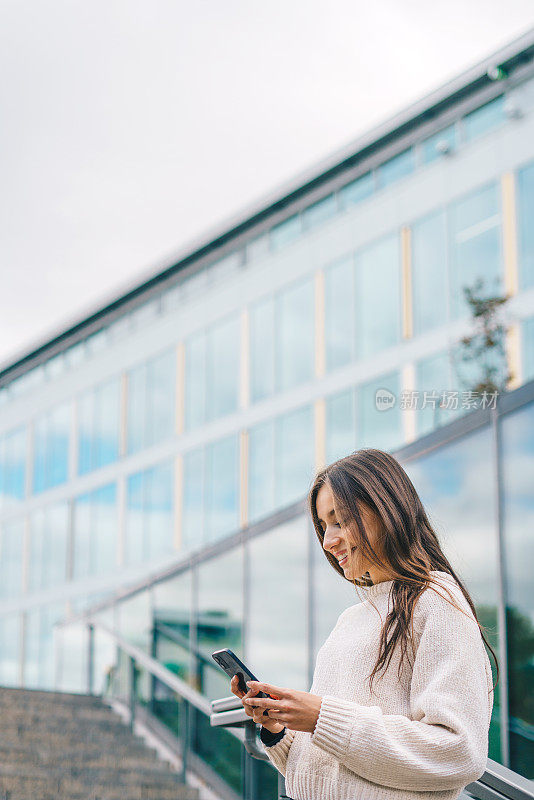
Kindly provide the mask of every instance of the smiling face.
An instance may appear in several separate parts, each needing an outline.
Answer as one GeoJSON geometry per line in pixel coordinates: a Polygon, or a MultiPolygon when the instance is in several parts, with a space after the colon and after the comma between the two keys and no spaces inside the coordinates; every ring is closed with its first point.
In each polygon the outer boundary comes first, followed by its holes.
{"type": "MultiPolygon", "coordinates": [[[[316,508],[318,517],[324,533],[323,548],[338,559],[346,577],[350,580],[361,579],[368,572],[374,584],[390,579],[389,573],[368,560],[354,543],[351,532],[338,521],[334,507],[334,498],[329,486],[326,482],[319,490],[316,499],[316,508]],[[342,561],[342,555],[345,551],[347,557],[342,561]]],[[[365,529],[368,538],[375,552],[380,553],[381,549],[380,543],[382,535],[382,531],[379,518],[364,503],[358,503],[358,507],[365,529]]]]}

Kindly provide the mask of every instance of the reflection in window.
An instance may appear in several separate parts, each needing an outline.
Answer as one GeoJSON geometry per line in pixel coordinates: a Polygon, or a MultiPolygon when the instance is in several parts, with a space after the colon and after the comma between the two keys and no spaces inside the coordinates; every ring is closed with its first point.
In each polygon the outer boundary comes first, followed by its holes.
{"type": "Polygon", "coordinates": [[[292,242],[298,238],[302,231],[302,221],[300,215],[297,214],[272,227],[270,233],[270,247],[273,252],[292,242]]]}
{"type": "Polygon", "coordinates": [[[484,280],[483,295],[502,291],[501,215],[499,194],[497,184],[493,183],[453,203],[450,208],[451,256],[451,314],[454,319],[469,315],[469,308],[464,298],[463,288],[467,286],[471,287],[479,277],[484,280]]]}
{"type": "Polygon", "coordinates": [[[30,518],[29,592],[37,592],[63,584],[67,576],[68,515],[68,502],[61,502],[36,510],[30,518]]]}
{"type": "Polygon", "coordinates": [[[326,460],[328,464],[351,453],[355,448],[355,388],[350,388],[341,392],[326,398],[326,460]]]}
{"type": "Polygon", "coordinates": [[[65,616],[65,604],[61,602],[26,612],[25,631],[25,641],[24,652],[25,656],[24,669],[24,684],[26,688],[50,690],[54,688],[54,625],[57,621],[65,616]]]}
{"type": "Polygon", "coordinates": [[[441,157],[443,153],[438,147],[443,141],[449,148],[448,153],[456,148],[456,126],[452,124],[424,140],[420,145],[421,156],[423,164],[429,163],[441,157]]]}
{"type": "Polygon", "coordinates": [[[307,522],[304,516],[291,521],[253,539],[248,542],[250,579],[249,624],[245,633],[246,660],[255,674],[277,685],[308,691],[307,603],[306,596],[307,574],[307,522]]]}
{"type": "MultiPolygon", "coordinates": [[[[155,657],[181,679],[194,685],[192,680],[193,666],[193,658],[190,647],[191,640],[192,590],[192,571],[188,570],[168,580],[156,583],[153,590],[153,617],[155,625],[161,624],[169,628],[178,640],[168,638],[163,632],[158,636],[155,657]]],[[[166,691],[160,686],[163,696],[166,691]]]]}
{"type": "Polygon", "coordinates": [[[115,568],[117,559],[117,535],[118,525],[116,484],[109,484],[93,491],[77,497],[74,503],[73,524],[73,578],[79,578],[109,574],[115,568]]]}
{"type": "Polygon", "coordinates": [[[71,403],[66,403],[39,417],[35,422],[34,435],[33,487],[34,494],[66,482],[68,477],[69,438],[71,422],[71,403]]]}
{"type": "Polygon", "coordinates": [[[356,430],[357,448],[372,447],[383,449],[390,452],[402,444],[403,440],[402,422],[400,406],[400,377],[398,372],[393,372],[356,387],[356,399],[357,419],[356,430]]]}
{"type": "Polygon", "coordinates": [[[204,561],[198,565],[198,613],[196,621],[197,631],[197,643],[200,650],[209,660],[208,664],[204,664],[201,671],[199,691],[210,700],[223,696],[228,692],[228,678],[211,657],[214,651],[228,647],[243,660],[244,656],[243,626],[244,622],[243,601],[243,577],[244,571],[242,547],[237,547],[221,556],[204,561]]]}
{"type": "MultiPolygon", "coordinates": [[[[487,427],[403,465],[418,492],[446,556],[471,595],[481,624],[489,627],[485,635],[498,656],[498,621],[496,601],[496,588],[498,584],[497,535],[495,512],[495,473],[491,429],[487,427]]],[[[495,691],[495,699],[490,730],[490,758],[500,761],[499,702],[500,681],[495,691]]],[[[487,652],[494,672],[493,683],[497,675],[492,655],[487,652]]]]}
{"type": "Polygon", "coordinates": [[[413,147],[410,147],[382,164],[377,169],[377,181],[380,188],[390,185],[400,179],[413,172],[415,168],[414,153],[413,147]]]}
{"type": "Polygon", "coordinates": [[[440,408],[440,404],[443,398],[443,392],[450,392],[452,389],[449,376],[450,368],[448,352],[442,352],[416,361],[416,377],[417,405],[414,412],[416,417],[416,433],[420,436],[449,421],[451,414],[448,409],[440,408]]]}
{"type": "Polygon", "coordinates": [[[186,339],[185,425],[188,430],[236,411],[238,406],[239,371],[240,357],[240,321],[235,314],[186,339]]]}
{"type": "Polygon", "coordinates": [[[534,561],[534,496],[532,490],[532,465],[534,458],[534,403],[527,406],[502,418],[502,474],[504,497],[504,533],[507,598],[506,609],[508,650],[509,692],[509,733],[511,768],[529,779],[534,779],[534,674],[532,666],[534,662],[534,583],[532,579],[532,565],[534,561]]]}
{"type": "Polygon", "coordinates": [[[83,474],[104,466],[117,460],[119,447],[119,425],[120,391],[119,379],[115,378],[92,389],[85,393],[80,399],[78,411],[78,474],[83,474]]]}
{"type": "Polygon", "coordinates": [[[263,422],[251,428],[249,442],[249,517],[251,521],[267,513],[295,502],[306,493],[313,475],[314,434],[312,405],[307,405],[282,415],[268,423],[263,422]]]}
{"type": "Polygon", "coordinates": [[[519,251],[519,283],[521,289],[534,286],[534,226],[532,222],[534,214],[534,161],[517,172],[517,204],[519,251]]]}
{"type": "Polygon", "coordinates": [[[119,633],[127,642],[148,654],[150,653],[152,628],[151,603],[150,590],[145,590],[121,601],[117,605],[117,625],[119,633]]]}
{"type": "Polygon", "coordinates": [[[0,527],[0,599],[9,600],[19,597],[22,593],[23,561],[24,519],[20,517],[4,521],[0,527]]]}
{"type": "Polygon", "coordinates": [[[521,339],[522,343],[521,348],[523,362],[522,366],[523,378],[523,382],[531,380],[534,376],[534,317],[532,317],[521,322],[521,339]]]}
{"type": "Polygon", "coordinates": [[[341,208],[347,207],[360,202],[370,196],[374,190],[374,176],[372,172],[368,172],[340,189],[338,193],[341,208]]]}
{"type": "Polygon", "coordinates": [[[174,498],[173,484],[174,480],[173,462],[169,462],[155,466],[130,476],[127,482],[127,509],[125,561],[129,565],[151,561],[172,553],[174,532],[173,518],[174,498]]]}
{"type": "Polygon", "coordinates": [[[326,367],[328,371],[338,368],[354,360],[355,356],[355,270],[353,257],[349,256],[325,268],[325,333],[326,367]]]}
{"type": "Polygon", "coordinates": [[[505,96],[504,94],[464,116],[462,122],[465,140],[469,142],[475,139],[479,136],[493,129],[506,120],[504,109],[505,96]]]}
{"type": "Polygon", "coordinates": [[[367,247],[356,254],[356,310],[355,314],[357,355],[361,358],[366,357],[395,344],[400,340],[400,251],[399,236],[395,233],[367,247]]]}
{"type": "Polygon", "coordinates": [[[445,213],[438,210],[413,224],[412,233],[412,274],[413,308],[413,327],[415,335],[447,323],[447,306],[443,299],[447,297],[447,234],[445,213]]]}
{"type": "Polygon", "coordinates": [[[25,496],[26,460],[26,427],[20,427],[0,436],[0,511],[20,506],[25,496]]]}
{"type": "Polygon", "coordinates": [[[160,442],[172,436],[174,431],[175,387],[175,351],[172,349],[136,367],[128,372],[128,398],[127,429],[128,453],[132,453],[160,442]]]}
{"type": "Polygon", "coordinates": [[[275,334],[274,315],[274,296],[269,296],[260,300],[251,307],[250,316],[250,381],[251,402],[257,402],[272,395],[275,390],[274,361],[275,334]]]}
{"type": "Polygon", "coordinates": [[[196,549],[236,530],[239,526],[239,441],[236,433],[186,453],[184,457],[184,487],[182,529],[182,546],[186,549],[192,548],[196,549]]]}
{"type": "Polygon", "coordinates": [[[21,618],[19,614],[14,614],[10,616],[0,618],[0,684],[3,686],[20,687],[20,662],[21,618]]]}

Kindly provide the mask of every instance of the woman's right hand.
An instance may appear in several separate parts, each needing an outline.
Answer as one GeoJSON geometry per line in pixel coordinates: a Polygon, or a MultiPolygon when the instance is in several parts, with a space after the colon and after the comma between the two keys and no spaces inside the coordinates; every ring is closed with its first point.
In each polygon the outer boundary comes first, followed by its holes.
{"type": "MultiPolygon", "coordinates": [[[[245,711],[248,716],[252,717],[255,722],[261,725],[274,734],[280,732],[284,729],[284,725],[263,715],[264,708],[254,708],[247,704],[243,704],[245,711]]],[[[231,680],[231,689],[234,694],[241,699],[256,696],[259,692],[259,690],[250,689],[244,694],[239,687],[238,675],[234,675],[231,680]]]]}

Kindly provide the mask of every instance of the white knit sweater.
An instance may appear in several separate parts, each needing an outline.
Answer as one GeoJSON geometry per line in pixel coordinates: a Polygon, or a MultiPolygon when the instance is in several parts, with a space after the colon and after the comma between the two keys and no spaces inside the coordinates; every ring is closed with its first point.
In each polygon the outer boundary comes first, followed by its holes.
{"type": "Polygon", "coordinates": [[[483,775],[488,757],[488,734],[493,702],[492,675],[489,659],[476,621],[456,581],[445,572],[431,571],[440,582],[440,588],[426,588],[414,605],[414,628],[415,662],[409,643],[398,682],[399,643],[384,674],[383,667],[375,674],[371,696],[367,678],[377,660],[381,627],[392,604],[390,593],[393,581],[380,582],[366,589],[367,599],[344,610],[318,654],[310,693],[323,697],[314,733],[288,730],[279,742],[264,749],[272,763],[286,778],[286,794],[294,800],[426,800],[454,800],[466,785],[483,775]],[[468,613],[469,618],[451,605],[444,587],[448,587],[457,603],[468,613]]]}

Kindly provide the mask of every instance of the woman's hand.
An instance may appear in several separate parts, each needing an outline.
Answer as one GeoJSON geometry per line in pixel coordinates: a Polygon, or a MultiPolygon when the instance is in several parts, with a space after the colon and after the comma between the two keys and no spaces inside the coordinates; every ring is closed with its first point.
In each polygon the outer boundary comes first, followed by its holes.
{"type": "Polygon", "coordinates": [[[280,723],[280,731],[284,725],[295,731],[303,731],[313,733],[317,722],[321,705],[322,697],[307,692],[283,688],[257,681],[248,681],[249,691],[247,695],[252,691],[256,693],[261,691],[279,698],[275,700],[270,697],[262,698],[254,698],[243,695],[243,702],[245,706],[257,705],[255,720],[266,726],[261,717],[265,709],[269,709],[268,717],[280,723]]]}
{"type": "MultiPolygon", "coordinates": [[[[244,705],[245,714],[253,718],[254,722],[260,724],[272,733],[278,733],[283,730],[284,725],[280,724],[268,716],[263,716],[264,708],[254,709],[249,705],[244,705]]],[[[244,701],[244,700],[254,696],[261,690],[259,689],[250,689],[244,694],[239,687],[239,682],[236,674],[231,678],[231,690],[235,695],[244,701]]]]}

